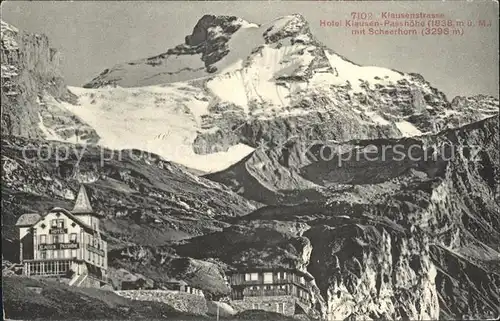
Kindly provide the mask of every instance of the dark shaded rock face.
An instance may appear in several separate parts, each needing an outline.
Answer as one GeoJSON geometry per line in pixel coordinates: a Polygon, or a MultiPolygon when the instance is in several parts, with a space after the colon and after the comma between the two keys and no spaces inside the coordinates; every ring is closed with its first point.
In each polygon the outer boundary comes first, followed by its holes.
{"type": "MultiPolygon", "coordinates": [[[[309,114],[292,117],[277,117],[269,119],[256,119],[247,121],[240,126],[237,131],[227,131],[228,135],[220,134],[214,144],[226,141],[228,137],[240,136],[243,142],[256,147],[263,147],[238,163],[223,171],[205,175],[209,179],[223,183],[247,198],[268,204],[279,204],[284,201],[294,202],[297,198],[286,198],[289,191],[299,189],[303,190],[320,188],[322,184],[316,180],[300,175],[299,171],[306,171],[310,162],[320,158],[319,153],[324,151],[322,142],[328,141],[326,151],[337,154],[343,145],[358,144],[361,140],[378,139],[393,139],[396,143],[401,134],[394,124],[378,125],[364,121],[358,114],[352,113],[347,103],[331,111],[314,111],[322,108],[317,106],[309,114]]],[[[421,132],[430,133],[450,128],[454,128],[498,114],[498,99],[490,96],[480,96],[468,98],[456,97],[450,105],[442,93],[436,91],[436,96],[422,105],[435,104],[432,110],[415,111],[411,95],[406,98],[408,105],[402,103],[404,89],[400,88],[393,106],[388,109],[396,117],[407,117],[421,132]],[[406,114],[405,110],[414,110],[406,114]]],[[[381,101],[387,101],[387,97],[381,95],[378,107],[383,108],[381,101]]],[[[375,92],[370,104],[377,104],[375,98],[375,92]]],[[[342,157],[337,155],[331,155],[335,160],[342,157]]],[[[406,141],[411,145],[411,137],[406,141]]]]}
{"type": "Polygon", "coordinates": [[[146,246],[132,246],[114,250],[109,253],[109,263],[112,267],[112,272],[115,276],[116,284],[124,278],[119,275],[123,271],[131,271],[127,274],[134,275],[145,276],[152,281],[154,288],[161,288],[168,287],[167,282],[171,282],[175,280],[181,280],[196,288],[204,290],[206,298],[215,299],[228,295],[230,290],[226,283],[225,272],[227,265],[215,259],[201,260],[176,255],[170,248],[146,246]]]}
{"type": "Polygon", "coordinates": [[[185,44],[191,46],[197,46],[204,43],[210,39],[209,28],[218,26],[221,27],[224,32],[228,32],[230,34],[234,33],[240,26],[236,26],[232,28],[230,27],[232,22],[237,20],[237,17],[231,16],[226,16],[204,15],[198,22],[195,26],[191,35],[186,36],[185,44]]]}
{"type": "Polygon", "coordinates": [[[316,278],[310,290],[319,292],[324,301],[318,301],[325,315],[332,320],[349,319],[460,319],[466,317],[480,318],[500,316],[500,249],[499,180],[498,119],[494,117],[459,129],[445,131],[437,135],[401,140],[373,140],[345,146],[345,150],[368,146],[393,146],[396,142],[405,148],[416,145],[414,159],[398,160],[390,155],[348,160],[341,166],[335,161],[311,163],[303,175],[312,180],[311,174],[327,187],[324,200],[288,206],[268,206],[230,222],[234,225],[214,234],[197,237],[173,247],[179,255],[199,258],[216,257],[231,266],[270,264],[274,266],[292,266],[308,272],[316,278]]]}
{"type": "Polygon", "coordinates": [[[55,49],[50,47],[48,38],[44,35],[20,33],[17,29],[2,21],[1,28],[1,59],[2,71],[1,75],[2,95],[2,101],[1,105],[2,111],[2,135],[13,135],[31,138],[50,138],[43,129],[48,122],[58,121],[57,131],[50,134],[66,139],[76,135],[82,137],[83,141],[96,142],[98,138],[96,131],[71,114],[59,108],[52,108],[51,101],[61,101],[76,104],[76,97],[67,88],[59,71],[60,55],[55,49]]]}
{"type": "Polygon", "coordinates": [[[202,60],[204,61],[207,68],[224,57],[228,52],[227,42],[229,41],[231,35],[239,29],[240,25],[234,22],[236,22],[238,18],[233,16],[224,16],[204,15],[198,22],[194,28],[191,35],[186,36],[185,43],[189,46],[201,46],[203,51],[202,60]],[[215,27],[217,29],[210,30],[215,27]]]}
{"type": "MultiPolygon", "coordinates": [[[[202,53],[201,60],[204,62],[208,72],[214,72],[214,70],[209,67],[221,59],[228,53],[227,41],[228,42],[232,34],[236,32],[241,26],[237,22],[238,18],[234,16],[226,16],[204,15],[198,22],[194,28],[192,34],[185,37],[185,45],[194,50],[193,53],[202,53]]],[[[166,52],[169,55],[190,53],[189,52],[188,48],[181,45],[166,52]]]]}
{"type": "MultiPolygon", "coordinates": [[[[236,16],[226,16],[204,15],[195,26],[191,35],[185,36],[185,43],[169,49],[164,53],[138,61],[128,63],[129,66],[139,66],[143,64],[148,67],[152,68],[157,67],[165,67],[168,71],[159,71],[147,77],[153,78],[162,75],[167,75],[174,76],[186,72],[191,72],[195,73],[205,71],[210,74],[216,72],[217,68],[213,65],[224,58],[229,52],[227,44],[231,37],[241,26],[241,22],[236,16]],[[175,65],[171,71],[169,68],[170,62],[180,56],[193,56],[199,54],[205,68],[188,66],[175,71],[175,65]]],[[[118,84],[124,87],[120,73],[123,68],[115,66],[114,68],[104,70],[101,74],[83,86],[85,88],[95,88],[118,84]]],[[[136,80],[138,81],[147,81],[147,79],[136,80]]],[[[127,86],[135,86],[133,85],[124,85],[127,86]]]]}

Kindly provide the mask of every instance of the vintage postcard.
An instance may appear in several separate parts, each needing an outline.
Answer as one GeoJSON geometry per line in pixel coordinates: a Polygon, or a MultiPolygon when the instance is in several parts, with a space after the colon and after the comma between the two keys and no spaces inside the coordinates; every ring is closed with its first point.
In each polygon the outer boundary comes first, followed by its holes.
{"type": "Polygon", "coordinates": [[[491,320],[500,318],[499,26],[497,1],[6,1],[1,3],[1,140],[2,294],[4,320],[311,320],[491,320]]]}

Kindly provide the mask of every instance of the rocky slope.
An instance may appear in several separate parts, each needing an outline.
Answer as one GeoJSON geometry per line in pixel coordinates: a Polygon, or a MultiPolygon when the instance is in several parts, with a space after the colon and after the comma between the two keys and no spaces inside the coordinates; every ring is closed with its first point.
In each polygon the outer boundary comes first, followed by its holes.
{"type": "MultiPolygon", "coordinates": [[[[311,173],[317,166],[324,166],[328,167],[332,164],[321,162],[321,159],[335,160],[340,163],[350,155],[350,148],[358,144],[365,146],[371,144],[374,140],[367,140],[355,134],[345,136],[343,141],[331,136],[325,137],[314,130],[313,134],[302,136],[296,136],[279,146],[265,145],[272,148],[261,148],[227,169],[205,175],[209,179],[223,183],[247,198],[268,204],[296,203],[301,201],[319,199],[323,198],[323,183],[318,181],[321,177],[321,171],[316,175],[311,173]],[[297,190],[302,190],[301,196],[297,196],[297,190]],[[355,136],[359,139],[347,139],[355,136]]],[[[445,124],[444,128],[456,128],[476,121],[484,117],[498,117],[498,99],[490,96],[479,95],[472,97],[456,97],[449,105],[449,109],[445,110],[445,115],[435,115],[427,119],[428,124],[437,132],[447,130],[435,124],[445,124]]],[[[403,140],[407,144],[411,144],[413,135],[408,135],[409,137],[403,140]]],[[[423,120],[422,115],[413,114],[411,118],[423,120]]],[[[393,137],[396,142],[398,135],[388,135],[386,139],[393,137]]],[[[417,136],[422,136],[422,133],[413,133],[417,136]]],[[[371,175],[364,172],[362,175],[371,175]]],[[[334,167],[339,167],[338,162],[334,167]]],[[[366,178],[360,175],[361,179],[366,178]]]]}
{"type": "Polygon", "coordinates": [[[2,140],[2,248],[3,258],[11,262],[18,262],[18,232],[14,225],[21,214],[29,212],[43,212],[55,206],[71,209],[80,183],[86,184],[93,208],[105,217],[102,224],[105,233],[110,236],[110,273],[113,286],[120,289],[122,281],[139,278],[151,281],[154,287],[162,286],[162,282],[183,279],[196,285],[198,279],[214,279],[212,289],[220,289],[214,293],[224,293],[228,291],[223,281],[224,273],[217,265],[194,260],[170,258],[164,255],[154,256],[151,265],[146,260],[147,249],[154,249],[158,246],[167,244],[172,241],[218,231],[229,224],[223,220],[225,216],[237,216],[246,214],[257,208],[259,204],[249,202],[220,184],[195,176],[178,165],[165,161],[156,155],[134,150],[117,151],[82,145],[10,137],[2,140]],[[156,260],[164,266],[163,270],[155,264],[156,260]],[[141,264],[133,264],[138,259],[141,264]]]}
{"type": "MultiPolygon", "coordinates": [[[[217,311],[212,314],[210,308],[208,314],[198,314],[194,311],[184,312],[177,308],[188,309],[192,306],[187,303],[193,300],[186,295],[185,300],[178,300],[171,302],[138,301],[129,299],[109,291],[86,288],[69,287],[54,280],[39,280],[16,277],[5,277],[2,283],[4,320],[30,320],[35,313],[38,320],[155,320],[166,319],[174,321],[196,321],[213,320],[217,311]]],[[[292,321],[296,319],[277,314],[261,311],[247,311],[233,315],[224,315],[221,307],[221,319],[229,321],[246,321],[255,320],[292,321]]],[[[204,305],[210,304],[214,305],[216,303],[207,301],[204,305]]]]}
{"type": "Polygon", "coordinates": [[[315,283],[310,285],[313,292],[317,289],[324,300],[317,298],[325,316],[332,320],[351,319],[449,319],[498,317],[500,313],[500,243],[499,182],[498,119],[494,117],[456,130],[448,130],[434,136],[397,140],[376,140],[363,143],[367,145],[409,148],[416,145],[413,159],[400,160],[390,155],[384,158],[380,147],[377,155],[370,154],[369,159],[351,160],[339,168],[332,161],[328,166],[316,165],[314,176],[322,179],[319,183],[330,187],[326,201],[310,202],[292,206],[269,206],[232,221],[232,226],[214,234],[193,238],[173,247],[179,255],[203,259],[217,257],[229,266],[254,265],[292,266],[306,271],[315,277],[315,283]]]}
{"type": "Polygon", "coordinates": [[[312,294],[310,305],[318,315],[331,319],[457,319],[468,315],[475,319],[499,314],[500,266],[498,143],[498,99],[484,96],[447,98],[418,75],[356,65],[317,42],[301,15],[290,15],[260,26],[232,17],[204,16],[183,45],[156,57],[114,67],[95,79],[85,88],[70,87],[79,103],[65,97],[67,90],[46,55],[47,42],[40,36],[26,36],[27,45],[20,41],[18,30],[2,23],[2,95],[12,93],[8,104],[2,103],[2,124],[9,127],[2,135],[2,214],[4,258],[16,262],[15,218],[28,211],[43,211],[53,206],[71,207],[79,183],[86,183],[94,208],[105,215],[104,230],[111,236],[110,271],[119,280],[125,273],[141,274],[159,288],[166,281],[179,278],[206,291],[209,297],[218,298],[228,293],[224,272],[241,266],[266,265],[297,268],[315,277],[308,286],[312,294]],[[193,175],[176,162],[209,173],[205,178],[193,175]],[[261,207],[236,193],[274,206],[261,207]],[[77,139],[86,145],[67,143],[77,139]],[[49,143],[36,137],[57,140],[49,143]],[[96,142],[109,148],[94,146],[96,142]]]}
{"type": "Polygon", "coordinates": [[[18,138],[2,139],[2,198],[4,238],[12,240],[18,235],[13,225],[21,214],[32,211],[39,212],[45,211],[54,206],[71,207],[80,183],[87,184],[93,208],[106,217],[103,223],[104,229],[112,238],[112,247],[127,245],[158,245],[173,239],[180,239],[219,230],[228,224],[220,221],[220,217],[243,215],[255,209],[254,205],[219,184],[193,175],[177,165],[163,160],[156,155],[148,154],[135,150],[112,151],[84,145],[75,145],[67,143],[38,141],[18,138]]]}
{"type": "MultiPolygon", "coordinates": [[[[3,179],[9,183],[3,187],[4,226],[12,214],[32,203],[38,208],[57,192],[71,195],[73,180],[91,182],[91,197],[98,210],[106,213],[105,229],[114,237],[114,250],[109,254],[113,271],[123,268],[152,279],[157,287],[170,279],[182,279],[206,291],[208,296],[215,299],[226,294],[228,290],[224,277],[226,271],[239,267],[256,265],[294,267],[312,275],[314,279],[308,286],[312,294],[310,305],[320,315],[331,320],[348,319],[460,319],[467,315],[477,319],[499,315],[500,264],[499,162],[498,119],[494,117],[454,130],[447,130],[437,135],[402,139],[361,141],[344,146],[344,150],[364,151],[358,158],[346,159],[344,166],[338,167],[336,160],[310,165],[301,175],[326,187],[325,199],[291,206],[283,205],[264,207],[244,216],[234,216],[230,205],[226,205],[228,214],[219,224],[214,217],[195,211],[196,203],[191,206],[196,219],[190,220],[189,213],[180,209],[183,203],[189,203],[189,189],[194,188],[199,193],[218,194],[217,200],[224,200],[222,190],[205,190],[202,183],[214,187],[213,183],[186,174],[172,164],[165,164],[158,160],[116,163],[112,161],[100,170],[92,170],[90,159],[95,159],[95,154],[83,159],[76,174],[72,160],[64,162],[57,170],[42,162],[32,162],[29,167],[31,175],[25,174],[27,165],[19,160],[12,166],[22,142],[4,143],[3,179]],[[158,181],[168,180],[170,188],[188,190],[186,199],[173,201],[176,211],[151,213],[148,204],[158,199],[151,193],[161,193],[158,181]],[[163,237],[162,242],[141,242],[141,235],[150,235],[157,228],[169,233],[157,220],[171,223],[175,216],[178,228],[197,232],[201,222],[204,226],[196,237],[179,241],[163,237]],[[133,206],[128,201],[134,194],[133,190],[142,191],[134,199],[134,205],[140,204],[147,209],[140,218],[128,210],[120,229],[112,229],[121,210],[115,204],[121,201],[125,208],[133,206]],[[412,148],[412,158],[399,159],[389,152],[395,145],[405,150],[412,148]],[[131,240],[125,225],[137,224],[140,228],[131,240]],[[37,195],[41,190],[50,195],[43,197],[37,195]],[[19,193],[32,196],[22,198],[19,193]]],[[[235,195],[227,192],[238,208],[242,206],[235,195]]],[[[54,197],[64,204],[63,196],[54,197]]]]}
{"type": "Polygon", "coordinates": [[[35,314],[37,319],[44,320],[89,320],[98,319],[145,320],[158,319],[167,317],[171,320],[204,320],[204,317],[176,310],[173,306],[158,302],[148,302],[147,306],[140,301],[135,301],[119,296],[113,292],[95,289],[70,287],[53,280],[39,280],[16,277],[7,277],[2,280],[3,304],[5,315],[5,320],[30,320],[35,314]]]}
{"type": "Polygon", "coordinates": [[[57,50],[51,48],[48,38],[44,35],[22,33],[14,27],[2,21],[1,26],[1,83],[2,135],[13,135],[34,138],[40,138],[89,142],[96,142],[99,138],[94,130],[79,118],[59,106],[61,102],[77,103],[77,97],[68,90],[60,73],[59,68],[61,57],[57,50]]]}

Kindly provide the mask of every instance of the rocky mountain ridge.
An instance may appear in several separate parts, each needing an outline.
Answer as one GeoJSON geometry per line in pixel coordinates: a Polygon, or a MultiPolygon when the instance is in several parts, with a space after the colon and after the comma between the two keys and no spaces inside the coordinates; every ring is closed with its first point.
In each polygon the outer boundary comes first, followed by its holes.
{"type": "Polygon", "coordinates": [[[59,107],[60,102],[77,103],[78,98],[68,90],[59,69],[61,57],[57,50],[51,47],[47,36],[22,32],[2,20],[1,25],[1,68],[2,104],[2,135],[13,135],[31,138],[47,138],[56,137],[62,140],[78,140],[90,142],[96,142],[99,138],[94,130],[73,114],[59,107]]]}
{"type": "MultiPolygon", "coordinates": [[[[315,285],[324,300],[324,313],[329,320],[384,319],[449,319],[494,317],[500,315],[498,293],[500,285],[500,236],[499,187],[498,118],[494,117],[454,130],[447,130],[438,135],[399,140],[398,144],[419,144],[426,153],[418,159],[402,161],[389,157],[376,162],[365,160],[352,160],[340,168],[332,164],[316,168],[318,177],[324,177],[334,189],[324,200],[306,202],[289,206],[279,205],[263,207],[248,215],[232,220],[232,226],[214,234],[194,238],[174,247],[179,254],[197,258],[217,257],[229,265],[250,265],[268,263],[274,266],[292,266],[305,270],[315,277],[315,285]],[[203,251],[197,250],[204,244],[203,251]]],[[[396,142],[388,140],[372,140],[368,145],[391,146],[396,142]]]]}
{"type": "MultiPolygon", "coordinates": [[[[311,34],[301,15],[290,15],[261,26],[228,17],[205,17],[177,51],[179,59],[192,51],[203,58],[199,72],[205,77],[211,67],[217,67],[208,77],[193,79],[192,69],[178,74],[189,80],[143,86],[143,73],[125,72],[119,80],[114,69],[97,78],[97,88],[70,88],[80,105],[51,93],[46,118],[34,95],[47,85],[45,58],[3,82],[9,90],[35,83],[28,91],[15,91],[15,99],[35,99],[36,104],[2,105],[2,123],[4,110],[42,115],[42,123],[35,124],[43,133],[11,130],[2,135],[2,206],[4,257],[16,262],[17,248],[14,222],[19,215],[29,211],[43,211],[54,206],[70,207],[79,183],[87,184],[93,207],[105,216],[102,228],[111,236],[110,271],[119,280],[122,269],[145,276],[158,284],[180,278],[216,299],[229,293],[224,273],[238,267],[266,265],[296,268],[315,277],[308,286],[315,315],[328,319],[460,319],[467,315],[477,319],[500,315],[499,232],[498,99],[486,96],[447,98],[418,75],[402,73],[382,68],[359,66],[323,47],[311,34]],[[76,144],[75,128],[91,128],[99,138],[76,144]],[[414,158],[395,159],[394,145],[407,151],[416,146],[414,158]],[[63,130],[56,131],[61,116],[76,120],[63,130]],[[177,163],[211,173],[204,177],[196,176],[177,163]],[[334,148],[330,160],[320,156],[325,146],[334,148]],[[139,87],[119,85],[124,81],[138,81],[139,87]],[[246,47],[237,46],[241,40],[251,40],[246,47]],[[248,198],[271,205],[264,207],[248,198]],[[345,154],[361,156],[346,159],[345,154]],[[251,51],[244,54],[234,48],[251,51]]],[[[23,57],[39,49],[20,51],[7,46],[18,32],[2,24],[2,71],[17,68],[25,58],[9,61],[3,57],[23,57]]],[[[164,67],[176,59],[167,54],[146,68],[164,67]]],[[[30,128],[24,120],[8,116],[20,128],[30,128]]],[[[142,60],[125,71],[141,67],[148,60],[142,60]]]]}
{"type": "MultiPolygon", "coordinates": [[[[276,204],[291,203],[322,198],[324,184],[305,172],[315,171],[315,166],[322,166],[338,168],[342,164],[326,164],[319,161],[323,158],[341,161],[349,155],[342,156],[353,147],[363,148],[374,140],[366,139],[349,139],[342,141],[326,137],[318,139],[318,136],[310,135],[309,138],[296,137],[277,147],[259,149],[239,162],[224,170],[204,175],[209,179],[223,183],[247,198],[268,204],[276,204]],[[297,190],[301,190],[302,199],[295,196],[297,190]]],[[[458,127],[474,122],[478,116],[478,112],[489,110],[484,115],[495,115],[494,108],[498,108],[498,102],[496,98],[479,95],[475,97],[457,97],[451,102],[448,114],[449,127],[458,127]]],[[[395,142],[401,139],[411,141],[413,137],[403,138],[397,138],[397,136],[390,136],[386,138],[395,142]]],[[[427,135],[416,135],[421,138],[427,135]]],[[[315,175],[317,179],[322,175],[315,175]]],[[[335,182],[341,183],[342,179],[335,182]]],[[[436,126],[436,133],[443,131],[438,131],[436,126]]],[[[367,172],[361,175],[369,175],[367,172]]]]}
{"type": "Polygon", "coordinates": [[[222,59],[229,53],[227,44],[231,36],[240,29],[252,26],[242,19],[232,16],[226,16],[204,15],[195,26],[191,35],[187,35],[184,43],[168,50],[164,53],[151,57],[118,65],[104,71],[98,76],[82,87],[87,88],[94,88],[108,86],[137,87],[137,78],[141,81],[140,87],[164,83],[184,81],[194,79],[204,75],[208,75],[217,71],[216,63],[222,59]],[[182,57],[190,61],[179,69],[177,64],[182,57]]]}
{"type": "Polygon", "coordinates": [[[458,98],[449,102],[445,95],[426,81],[422,76],[378,67],[357,65],[326,47],[313,36],[306,20],[298,14],[281,17],[263,25],[248,22],[236,17],[207,15],[202,17],[184,43],[157,56],[118,65],[107,70],[86,85],[86,89],[70,88],[76,93],[83,108],[76,108],[66,104],[62,106],[89,123],[101,137],[99,143],[112,148],[136,148],[151,151],[175,162],[206,172],[218,172],[236,163],[260,146],[271,147],[282,146],[292,140],[333,140],[341,142],[353,139],[367,139],[411,136],[431,133],[483,119],[498,113],[498,100],[492,97],[458,98]],[[163,120],[161,127],[146,116],[146,109],[151,105],[163,120]],[[127,128],[126,132],[113,123],[126,121],[138,128],[127,128]],[[166,143],[183,147],[172,150],[165,147],[166,143]],[[141,108],[135,107],[147,100],[152,100],[141,108]],[[130,135],[131,130],[141,139],[134,139],[130,135]],[[115,119],[124,110],[124,119],[115,119]],[[170,119],[176,119],[170,124],[163,126],[170,119]],[[179,123],[186,124],[181,129],[177,128],[179,123]],[[145,127],[150,128],[150,133],[143,132],[145,127]],[[124,109],[124,102],[132,105],[124,109]],[[95,114],[101,115],[97,121],[95,114]]]}
{"type": "Polygon", "coordinates": [[[419,159],[401,162],[389,157],[380,161],[352,160],[340,168],[332,164],[316,168],[333,188],[325,199],[289,206],[283,205],[263,207],[247,215],[238,217],[244,207],[251,211],[253,206],[222,187],[193,175],[158,158],[142,159],[134,152],[119,162],[111,161],[100,169],[92,149],[76,168],[74,156],[63,162],[34,160],[28,163],[20,158],[22,147],[29,143],[36,147],[36,142],[17,139],[4,140],[2,147],[2,201],[5,244],[15,241],[14,232],[7,229],[15,220],[16,213],[54,206],[67,206],[77,181],[87,183],[95,208],[106,216],[103,226],[113,241],[110,256],[112,271],[124,268],[152,279],[158,284],[172,278],[180,278],[216,297],[227,293],[224,272],[241,266],[268,265],[298,268],[312,275],[316,280],[308,286],[313,294],[310,305],[328,319],[366,319],[391,318],[456,319],[468,315],[480,318],[498,315],[500,278],[499,192],[498,119],[494,117],[458,129],[444,131],[438,135],[398,140],[374,140],[363,143],[367,146],[418,145],[428,152],[419,159]],[[210,215],[212,208],[198,208],[211,205],[220,214],[210,215]],[[170,203],[166,201],[171,192],[177,194],[170,203]],[[133,209],[138,203],[142,207],[139,212],[133,209]],[[198,200],[211,199],[218,204],[198,200]]]}

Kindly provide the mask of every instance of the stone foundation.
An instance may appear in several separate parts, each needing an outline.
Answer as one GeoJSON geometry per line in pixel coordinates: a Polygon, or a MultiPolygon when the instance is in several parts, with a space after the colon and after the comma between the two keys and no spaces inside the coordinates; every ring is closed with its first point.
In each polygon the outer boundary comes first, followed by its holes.
{"type": "Polygon", "coordinates": [[[169,305],[179,311],[188,312],[195,314],[206,314],[208,311],[206,300],[203,296],[178,291],[168,290],[123,290],[121,291],[113,291],[119,295],[133,300],[148,301],[152,301],[161,302],[169,305]]]}
{"type": "Polygon", "coordinates": [[[239,312],[247,310],[262,310],[272,312],[280,313],[289,316],[293,316],[295,313],[295,308],[297,300],[294,296],[261,296],[259,297],[244,297],[243,300],[235,300],[231,302],[231,304],[235,310],[239,312]]]}

